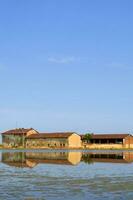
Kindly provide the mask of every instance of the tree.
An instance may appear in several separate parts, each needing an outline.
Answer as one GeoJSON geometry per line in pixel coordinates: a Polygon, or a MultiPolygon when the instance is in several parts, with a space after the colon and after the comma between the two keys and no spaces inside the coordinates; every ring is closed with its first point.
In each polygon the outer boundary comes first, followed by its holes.
{"type": "Polygon", "coordinates": [[[91,140],[92,136],[93,133],[86,133],[83,138],[83,141],[86,141],[88,144],[90,140],[91,140]]]}

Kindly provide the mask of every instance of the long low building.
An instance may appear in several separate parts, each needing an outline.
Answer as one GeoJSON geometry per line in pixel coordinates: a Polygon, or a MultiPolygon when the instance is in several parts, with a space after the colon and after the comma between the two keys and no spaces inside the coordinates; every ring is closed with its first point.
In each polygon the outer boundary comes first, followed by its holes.
{"type": "Polygon", "coordinates": [[[81,138],[77,133],[73,132],[57,132],[55,133],[43,133],[30,135],[26,137],[26,147],[29,148],[41,148],[45,147],[50,148],[80,148],[82,146],[81,142],[81,138]]]}
{"type": "Polygon", "coordinates": [[[129,148],[133,148],[133,136],[130,134],[92,134],[91,133],[90,138],[88,141],[86,140],[84,135],[81,135],[82,143],[85,148],[96,149],[101,149],[99,148],[103,149],[105,148],[108,149],[112,149],[129,148]]]}
{"type": "Polygon", "coordinates": [[[28,129],[22,128],[18,128],[20,129],[15,129],[6,131],[2,133],[2,142],[4,147],[7,148],[16,148],[20,147],[27,148],[63,148],[79,148],[100,149],[119,149],[126,148],[124,149],[130,148],[128,149],[133,148],[133,136],[130,134],[88,134],[88,138],[87,135],[79,135],[75,132],[65,132],[45,133],[40,133],[34,129],[32,128],[28,129]]]}
{"type": "Polygon", "coordinates": [[[2,142],[4,147],[7,148],[16,148],[20,147],[27,148],[80,148],[82,145],[81,137],[75,132],[65,132],[47,133],[40,133],[32,128],[28,129],[22,128],[18,128],[20,129],[14,129],[6,131],[2,133],[2,142]]]}

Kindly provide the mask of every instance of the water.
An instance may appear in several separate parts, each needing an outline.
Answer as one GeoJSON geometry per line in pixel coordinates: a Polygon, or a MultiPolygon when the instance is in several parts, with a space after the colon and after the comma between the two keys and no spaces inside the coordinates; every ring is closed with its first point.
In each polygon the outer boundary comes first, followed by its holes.
{"type": "Polygon", "coordinates": [[[83,151],[85,152],[75,151],[72,152],[68,151],[55,151],[23,151],[22,152],[16,151],[1,151],[0,157],[1,161],[0,164],[0,200],[22,200],[51,200],[55,199],[60,200],[89,200],[100,200],[104,199],[113,200],[128,200],[133,199],[133,152],[129,151],[128,152],[116,151],[83,151]]]}

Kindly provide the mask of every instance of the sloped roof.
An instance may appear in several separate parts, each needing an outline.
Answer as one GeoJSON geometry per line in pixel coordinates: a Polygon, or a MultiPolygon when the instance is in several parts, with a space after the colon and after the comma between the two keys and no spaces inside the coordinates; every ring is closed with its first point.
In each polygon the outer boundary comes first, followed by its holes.
{"type": "MultiPolygon", "coordinates": [[[[91,137],[91,139],[122,139],[130,135],[131,134],[92,134],[91,137]]],[[[86,135],[81,135],[82,140],[83,138],[83,137],[86,135]]]]}
{"type": "Polygon", "coordinates": [[[33,134],[29,136],[25,137],[27,138],[30,139],[34,139],[49,138],[67,138],[76,132],[56,132],[54,133],[47,133],[33,134]]]}
{"type": "Polygon", "coordinates": [[[23,128],[17,128],[19,129],[14,129],[3,132],[2,134],[17,134],[15,135],[20,134],[25,134],[30,131],[35,129],[31,128],[27,129],[23,128]]]}

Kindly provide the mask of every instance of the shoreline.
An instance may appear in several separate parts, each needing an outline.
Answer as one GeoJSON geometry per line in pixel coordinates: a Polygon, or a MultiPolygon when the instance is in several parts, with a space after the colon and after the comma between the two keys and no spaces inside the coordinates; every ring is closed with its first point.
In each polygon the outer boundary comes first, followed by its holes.
{"type": "Polygon", "coordinates": [[[46,150],[50,150],[51,152],[51,150],[55,151],[53,150],[57,151],[55,150],[61,151],[72,150],[83,151],[87,150],[88,151],[92,151],[96,150],[99,151],[103,150],[107,151],[105,150],[111,150],[109,151],[113,150],[112,151],[116,150],[117,152],[117,150],[120,151],[118,150],[124,151],[128,150],[126,151],[133,150],[133,148],[20,148],[22,147],[18,148],[8,148],[0,147],[0,150],[12,150],[10,151],[15,150],[26,150],[24,151],[29,150],[40,150],[38,151],[43,150],[41,151],[46,150]]]}

